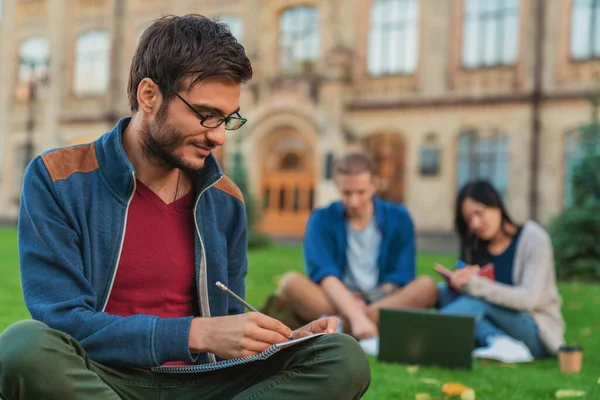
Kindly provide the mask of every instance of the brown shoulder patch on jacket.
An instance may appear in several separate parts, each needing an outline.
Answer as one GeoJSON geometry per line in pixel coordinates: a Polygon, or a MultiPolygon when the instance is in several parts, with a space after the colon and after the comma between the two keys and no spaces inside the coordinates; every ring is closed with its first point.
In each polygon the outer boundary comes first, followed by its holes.
{"type": "Polygon", "coordinates": [[[232,180],[226,176],[222,176],[224,177],[218,181],[213,187],[220,190],[237,199],[244,203],[244,200],[242,192],[232,180]]]}
{"type": "Polygon", "coordinates": [[[48,171],[53,182],[66,179],[76,172],[85,173],[91,172],[99,168],[94,142],[86,145],[62,148],[42,156],[42,160],[48,171]]]}

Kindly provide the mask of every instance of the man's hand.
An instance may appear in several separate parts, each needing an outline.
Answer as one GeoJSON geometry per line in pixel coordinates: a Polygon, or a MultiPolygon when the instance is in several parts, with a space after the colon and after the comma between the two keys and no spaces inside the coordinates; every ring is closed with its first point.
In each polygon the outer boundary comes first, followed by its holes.
{"type": "Polygon", "coordinates": [[[251,356],[262,352],[273,344],[289,340],[292,336],[292,330],[279,321],[260,313],[252,312],[243,314],[222,317],[202,318],[196,318],[192,320],[189,339],[190,349],[192,353],[211,352],[222,358],[235,358],[251,356]]]}
{"type": "Polygon", "coordinates": [[[480,267],[476,265],[469,265],[458,270],[454,271],[450,280],[450,285],[456,290],[460,291],[470,283],[471,276],[474,274],[478,274],[480,270],[480,267]]]}
{"type": "Polygon", "coordinates": [[[398,287],[396,284],[387,282],[381,285],[380,284],[379,291],[380,291],[389,295],[390,294],[392,294],[398,287]]]}
{"type": "Polygon", "coordinates": [[[295,339],[303,337],[308,336],[315,333],[333,333],[336,331],[338,324],[338,320],[335,318],[322,318],[311,322],[303,327],[298,329],[293,332],[293,338],[295,339]]]}
{"type": "Polygon", "coordinates": [[[365,301],[362,296],[363,295],[356,295],[355,297],[354,295],[355,307],[358,310],[366,310],[367,305],[365,301]]]}
{"type": "Polygon", "coordinates": [[[351,330],[352,336],[356,339],[362,339],[374,337],[378,335],[378,329],[375,323],[364,313],[363,313],[350,320],[351,330]]]}

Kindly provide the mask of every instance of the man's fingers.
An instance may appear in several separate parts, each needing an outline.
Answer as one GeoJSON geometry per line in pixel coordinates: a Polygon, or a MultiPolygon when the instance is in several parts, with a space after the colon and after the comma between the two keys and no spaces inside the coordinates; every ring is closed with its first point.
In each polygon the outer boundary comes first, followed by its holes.
{"type": "Polygon", "coordinates": [[[263,351],[272,345],[270,343],[266,343],[261,341],[249,338],[245,338],[240,342],[242,357],[254,355],[263,351]]]}
{"type": "Polygon", "coordinates": [[[337,330],[338,320],[335,318],[322,318],[314,321],[305,328],[309,329],[313,333],[323,333],[321,332],[329,333],[333,333],[337,330]]]}
{"type": "Polygon", "coordinates": [[[255,330],[252,331],[251,336],[254,339],[266,343],[270,344],[274,344],[284,342],[290,339],[291,335],[286,337],[278,332],[268,329],[262,328],[256,325],[255,330]]]}
{"type": "Polygon", "coordinates": [[[301,328],[293,332],[293,339],[297,339],[308,336],[312,334],[312,332],[306,329],[301,328]]]}
{"type": "Polygon", "coordinates": [[[292,330],[281,322],[275,319],[270,317],[263,314],[256,314],[255,321],[258,326],[262,328],[277,332],[278,333],[288,339],[292,337],[292,330]]]}
{"type": "Polygon", "coordinates": [[[327,324],[325,332],[328,333],[332,333],[336,332],[338,325],[338,320],[335,318],[328,318],[327,320],[327,324]]]}

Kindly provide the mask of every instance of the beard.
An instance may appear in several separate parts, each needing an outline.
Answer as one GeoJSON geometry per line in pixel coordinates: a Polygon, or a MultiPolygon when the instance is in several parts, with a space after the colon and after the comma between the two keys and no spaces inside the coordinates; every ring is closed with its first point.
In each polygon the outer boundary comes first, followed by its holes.
{"type": "Polygon", "coordinates": [[[166,123],[167,112],[166,107],[160,109],[154,122],[150,124],[147,123],[143,125],[140,131],[140,143],[143,156],[151,163],[157,165],[162,166],[168,169],[179,169],[188,173],[197,173],[202,167],[196,167],[185,161],[181,155],[177,154],[177,149],[181,147],[185,141],[185,136],[170,125],[166,123]]]}

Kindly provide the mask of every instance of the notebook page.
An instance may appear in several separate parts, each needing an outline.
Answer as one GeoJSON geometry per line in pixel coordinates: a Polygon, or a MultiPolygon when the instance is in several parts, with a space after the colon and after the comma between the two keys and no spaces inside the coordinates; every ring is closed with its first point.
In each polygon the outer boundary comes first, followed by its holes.
{"type": "Polygon", "coordinates": [[[325,334],[326,333],[318,333],[272,345],[262,352],[256,355],[247,357],[223,360],[215,363],[180,366],[160,366],[151,368],[152,372],[169,373],[192,373],[205,372],[232,367],[256,361],[267,359],[279,351],[293,346],[297,344],[325,334]]]}
{"type": "Polygon", "coordinates": [[[312,334],[307,336],[279,343],[274,345],[276,347],[280,350],[283,349],[290,347],[298,343],[317,337],[324,335],[326,334],[324,333],[315,333],[317,334],[312,334]]]}

